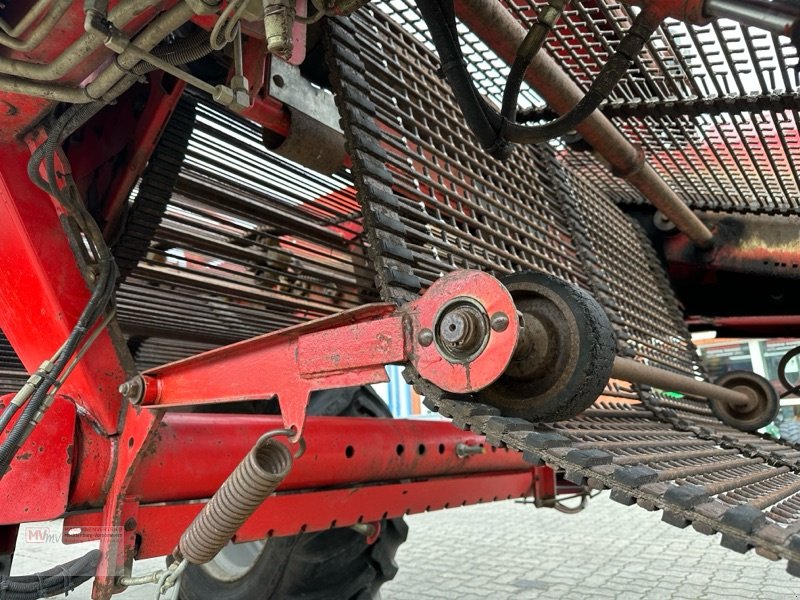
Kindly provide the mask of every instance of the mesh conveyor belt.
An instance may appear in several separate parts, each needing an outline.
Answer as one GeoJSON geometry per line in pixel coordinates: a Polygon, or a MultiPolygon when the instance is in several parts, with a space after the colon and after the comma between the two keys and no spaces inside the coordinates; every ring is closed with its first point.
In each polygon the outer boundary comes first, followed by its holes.
{"type": "Polygon", "coordinates": [[[361,250],[361,215],[352,186],[345,176],[323,176],[291,163],[264,149],[259,127],[225,113],[201,100],[196,101],[196,123],[182,164],[178,179],[144,257],[118,290],[119,319],[126,333],[139,337],[166,336],[196,342],[228,343],[343,310],[371,300],[374,279],[361,250]]]}
{"type": "Polygon", "coordinates": [[[28,376],[17,356],[6,337],[0,332],[0,395],[10,393],[16,393],[24,384],[28,376]]]}
{"type": "MultiPolygon", "coordinates": [[[[800,111],[797,51],[788,39],[723,20],[701,27],[690,27],[673,20],[666,21],[611,96],[605,110],[633,144],[640,144],[653,167],[687,204],[696,209],[794,214],[800,214],[800,111]]],[[[617,2],[598,0],[572,1],[546,44],[547,51],[583,90],[587,89],[631,22],[631,11],[617,2]]],[[[462,45],[480,90],[500,104],[507,69],[477,37],[463,30],[462,45]]],[[[592,180],[618,202],[640,203],[643,199],[623,181],[612,177],[590,154],[561,145],[560,156],[572,168],[591,174],[592,180]]],[[[396,21],[422,41],[428,40],[411,0],[385,0],[379,4],[396,21]]],[[[508,10],[527,28],[541,2],[505,0],[508,10]]],[[[523,88],[521,107],[544,107],[543,101],[529,88],[523,88]]]]}
{"type": "MultiPolygon", "coordinates": [[[[497,409],[477,402],[450,398],[406,368],[405,375],[433,408],[460,425],[486,435],[489,442],[517,449],[533,461],[543,461],[565,469],[571,479],[599,489],[610,488],[616,501],[664,510],[665,520],[682,528],[691,523],[702,533],[722,532],[722,544],[742,552],[754,545],[765,557],[790,559],[790,572],[800,572],[800,505],[800,449],[779,442],[729,428],[714,417],[705,402],[651,393],[648,389],[611,391],[623,396],[637,392],[641,404],[599,402],[577,418],[554,424],[534,424],[522,419],[503,418],[497,409]]],[[[436,63],[414,37],[369,7],[352,18],[330,25],[330,63],[369,233],[379,239],[396,224],[426,224],[441,202],[449,202],[446,185],[440,194],[425,194],[398,183],[400,177],[422,182],[430,171],[439,172],[437,150],[452,160],[448,169],[456,169],[462,147],[471,143],[456,120],[434,128],[435,119],[457,114],[448,89],[433,75],[436,63]],[[406,151],[392,140],[395,128],[411,123],[388,121],[382,105],[395,105],[408,112],[430,117],[425,130],[432,149],[419,155],[413,142],[406,151]],[[391,70],[394,87],[371,85],[373,80],[388,76],[379,69],[391,70]],[[391,56],[401,55],[412,64],[409,74],[391,56]],[[364,184],[378,180],[383,183],[379,190],[364,184]],[[374,210],[382,214],[378,220],[369,217],[374,210]],[[438,98],[435,106],[428,105],[429,97],[438,98]],[[417,179],[403,172],[422,174],[417,179]]],[[[645,238],[584,173],[566,172],[545,146],[518,153],[503,167],[522,173],[528,162],[545,165],[526,181],[527,205],[519,215],[496,214],[486,205],[469,207],[477,221],[508,218],[523,221],[528,214],[549,215],[565,234],[559,243],[577,256],[582,269],[567,272],[566,277],[590,288],[608,313],[620,340],[619,351],[679,372],[701,375],[694,351],[663,272],[645,238]]],[[[413,276],[422,287],[426,282],[425,265],[438,262],[442,270],[475,264],[454,259],[464,241],[441,236],[431,236],[386,252],[386,246],[373,245],[370,258],[379,266],[378,279],[383,296],[400,300],[413,291],[413,276]],[[402,287],[393,276],[400,268],[406,276],[402,287]]],[[[475,156],[469,174],[498,168],[489,157],[475,156]]],[[[480,257],[490,250],[470,239],[472,253],[480,257]]],[[[511,203],[502,188],[494,190],[493,201],[511,203]]],[[[532,236],[528,243],[533,251],[550,240],[532,236]]],[[[512,269],[526,268],[524,256],[509,264],[512,269]]],[[[458,190],[459,198],[472,198],[463,185],[458,190]]],[[[548,271],[549,262],[534,267],[548,271]]]]}

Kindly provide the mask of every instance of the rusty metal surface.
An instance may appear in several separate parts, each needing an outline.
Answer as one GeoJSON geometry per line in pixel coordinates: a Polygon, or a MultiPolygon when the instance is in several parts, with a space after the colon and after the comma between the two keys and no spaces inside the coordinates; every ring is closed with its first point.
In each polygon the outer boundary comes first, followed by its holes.
{"type": "Polygon", "coordinates": [[[580,250],[591,274],[592,292],[605,309],[616,330],[619,354],[625,356],[645,359],[649,364],[692,375],[699,374],[696,353],[673,292],[651,246],[639,229],[596,185],[590,174],[564,169],[560,193],[565,202],[572,199],[571,214],[580,250]]]}
{"type": "MultiPolygon", "coordinates": [[[[683,528],[691,523],[703,533],[721,532],[724,546],[743,551],[755,545],[764,556],[788,558],[791,572],[800,572],[800,541],[793,536],[800,511],[800,449],[756,435],[739,432],[719,422],[703,399],[678,398],[618,385],[608,388],[614,395],[641,400],[639,405],[600,402],[573,420],[547,425],[502,416],[491,406],[448,397],[409,367],[404,374],[433,407],[462,427],[487,435],[488,442],[520,450],[531,461],[543,461],[566,469],[570,479],[600,489],[609,488],[617,501],[665,511],[665,521],[683,528]]],[[[425,194],[401,182],[412,172],[414,182],[424,182],[431,173],[456,171],[470,139],[446,118],[458,112],[435,74],[436,63],[425,50],[423,33],[412,36],[413,14],[404,14],[395,2],[392,22],[369,6],[352,20],[340,20],[331,28],[334,78],[340,89],[340,105],[365,213],[383,207],[383,220],[366,222],[368,227],[382,232],[401,222],[407,240],[414,239],[416,229],[426,225],[428,233],[443,220],[437,211],[447,193],[425,194]],[[409,123],[419,122],[434,147],[426,156],[392,142],[395,129],[409,123]],[[392,105],[416,119],[390,120],[392,105]],[[383,184],[378,195],[364,183],[376,180],[383,184]],[[441,164],[432,152],[443,147],[441,164]],[[392,78],[392,85],[381,86],[381,78],[392,78]],[[404,71],[405,61],[414,64],[404,71]]],[[[503,166],[519,174],[531,160],[544,166],[539,177],[528,177],[523,187],[530,195],[523,212],[514,214],[514,224],[531,215],[554,214],[565,235],[559,246],[574,252],[580,266],[559,275],[588,287],[605,309],[618,335],[618,353],[689,376],[704,376],[660,262],[641,231],[614,203],[619,197],[598,181],[596,169],[578,171],[568,155],[542,147],[517,154],[503,166]]],[[[443,271],[454,262],[440,259],[458,254],[465,242],[480,258],[483,248],[471,239],[469,228],[461,237],[424,236],[406,246],[411,255],[396,251],[389,257],[373,246],[371,258],[403,265],[424,286],[431,255],[443,271]]],[[[485,206],[469,207],[479,221],[499,218],[485,206]]],[[[384,296],[392,298],[398,287],[378,273],[384,296]]],[[[493,198],[501,203],[521,188],[496,190],[493,198]]],[[[527,243],[534,251],[548,239],[531,235],[527,243]]],[[[523,259],[516,257],[508,266],[519,271],[523,259]]],[[[457,200],[470,195],[459,188],[457,200]]],[[[492,164],[490,159],[481,157],[479,165],[492,164]]],[[[404,139],[415,140],[413,128],[404,139]]],[[[548,270],[548,262],[533,267],[548,270]]],[[[503,273],[496,263],[492,270],[503,273]]]]}
{"type": "MultiPolygon", "coordinates": [[[[668,19],[609,99],[605,111],[630,141],[640,144],[656,170],[687,204],[695,208],[796,214],[800,211],[797,163],[800,159],[800,115],[796,99],[800,84],[795,73],[799,58],[789,39],[722,19],[699,28],[668,19]]],[[[574,1],[548,43],[548,49],[578,85],[586,89],[631,21],[631,11],[616,2],[574,1]]],[[[584,152],[566,151],[564,157],[570,166],[589,171],[618,201],[639,202],[639,198],[584,152]]],[[[537,2],[506,2],[512,12],[522,23],[529,24],[537,2]]]]}
{"type": "Polygon", "coordinates": [[[526,423],[521,420],[501,417],[496,409],[485,405],[442,397],[416,380],[419,392],[427,392],[428,404],[462,428],[483,433],[490,444],[519,450],[530,461],[555,465],[566,470],[568,480],[597,489],[610,489],[612,499],[627,505],[637,504],[647,510],[662,510],[665,523],[682,528],[692,525],[698,532],[706,534],[720,533],[723,546],[742,553],[755,547],[760,555],[775,560],[782,558],[788,560],[787,572],[800,576],[800,536],[796,533],[800,512],[800,449],[761,436],[739,432],[722,424],[710,415],[703,403],[690,400],[674,400],[646,392],[641,393],[642,405],[600,402],[581,415],[568,421],[549,425],[526,423]]]}
{"type": "MultiPolygon", "coordinates": [[[[797,165],[800,160],[800,114],[796,98],[800,83],[796,75],[798,56],[789,39],[722,19],[703,26],[688,26],[669,18],[642,52],[602,109],[630,141],[643,147],[647,160],[689,206],[699,209],[800,214],[800,191],[797,165]]],[[[585,0],[570,3],[546,43],[547,51],[581,89],[586,90],[632,21],[632,10],[617,2],[585,0]]],[[[508,68],[473,33],[461,32],[465,57],[473,65],[478,88],[499,105],[508,68]]],[[[606,167],[597,162],[582,144],[561,143],[558,155],[572,168],[590,173],[597,187],[609,193],[617,202],[640,203],[642,198],[624,182],[611,176],[606,167]]],[[[411,1],[396,0],[379,5],[408,31],[414,31],[419,39],[428,39],[411,1]]],[[[529,0],[503,1],[511,13],[527,28],[544,2],[529,0]]],[[[531,88],[524,85],[519,106],[533,110],[534,121],[547,106],[531,88]]]]}
{"type": "Polygon", "coordinates": [[[393,282],[390,266],[416,277],[422,287],[438,274],[467,264],[499,274],[528,269],[544,271],[585,287],[600,300],[615,328],[620,353],[688,374],[698,373],[694,348],[662,269],[638,229],[596,185],[592,175],[565,168],[549,145],[520,149],[507,161],[499,162],[476,150],[448,87],[436,74],[438,62],[418,36],[410,34],[399,10],[386,17],[379,9],[368,6],[353,18],[339,25],[343,30],[333,45],[333,71],[343,91],[339,95],[340,109],[349,125],[345,127],[364,212],[378,214],[367,221],[368,233],[377,237],[394,235],[391,244],[372,243],[370,259],[378,266],[378,280],[385,299],[407,298],[415,288],[393,282]],[[382,183],[376,194],[375,180],[382,183]]]}
{"type": "MultiPolygon", "coordinates": [[[[586,283],[564,216],[548,192],[553,185],[548,169],[550,151],[545,145],[520,151],[513,162],[494,161],[475,146],[446,83],[437,75],[438,59],[407,31],[368,5],[350,23],[362,47],[376,50],[363,52],[352,46],[341,51],[342,77],[360,68],[364,78],[352,87],[369,98],[370,106],[349,105],[360,112],[351,116],[351,121],[368,120],[374,124],[373,138],[380,147],[363,144],[353,162],[357,178],[379,180],[394,191],[392,203],[372,193],[373,205],[381,205],[380,212],[398,222],[410,257],[405,259],[423,285],[453,268],[477,268],[498,274],[524,269],[545,271],[575,283],[586,283]],[[369,169],[372,161],[384,162],[382,173],[369,169]]],[[[360,125],[359,135],[370,134],[360,125]]]]}

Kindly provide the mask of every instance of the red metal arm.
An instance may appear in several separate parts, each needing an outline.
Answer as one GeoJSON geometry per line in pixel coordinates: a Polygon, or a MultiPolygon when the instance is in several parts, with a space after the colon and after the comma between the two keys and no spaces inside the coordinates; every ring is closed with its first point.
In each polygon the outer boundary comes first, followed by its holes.
{"type": "Polygon", "coordinates": [[[492,276],[476,271],[456,271],[437,281],[421,298],[397,310],[393,305],[379,304],[369,305],[208,352],[145,372],[140,379],[130,382],[125,389],[133,403],[159,407],[278,397],[285,426],[296,430],[295,440],[300,438],[310,391],[386,381],[384,364],[408,362],[425,378],[451,393],[469,393],[482,389],[493,382],[503,373],[515,350],[519,331],[517,313],[508,291],[492,276]],[[468,361],[456,361],[445,356],[434,335],[441,318],[452,307],[467,300],[481,306],[488,322],[489,316],[505,315],[507,326],[499,331],[487,327],[485,348],[468,361]]]}

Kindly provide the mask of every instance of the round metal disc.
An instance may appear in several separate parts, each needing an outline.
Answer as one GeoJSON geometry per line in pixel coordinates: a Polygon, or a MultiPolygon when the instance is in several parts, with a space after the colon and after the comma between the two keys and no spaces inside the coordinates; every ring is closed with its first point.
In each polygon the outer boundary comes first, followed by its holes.
{"type": "Polygon", "coordinates": [[[717,400],[709,399],[709,403],[713,413],[726,424],[742,431],[754,431],[767,425],[773,421],[777,415],[779,408],[779,398],[776,392],[768,380],[761,376],[749,371],[731,371],[721,376],[715,383],[720,386],[742,392],[752,399],[751,404],[739,406],[717,400]]]}

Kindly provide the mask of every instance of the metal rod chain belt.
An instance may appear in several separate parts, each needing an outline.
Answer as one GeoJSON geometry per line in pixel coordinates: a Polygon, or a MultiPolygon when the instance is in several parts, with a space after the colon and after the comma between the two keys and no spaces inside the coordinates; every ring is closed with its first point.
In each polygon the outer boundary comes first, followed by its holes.
{"type": "MultiPolygon", "coordinates": [[[[722,533],[722,545],[743,553],[753,546],[767,557],[789,559],[789,573],[800,575],[800,511],[800,506],[786,508],[783,527],[768,521],[764,513],[750,503],[724,503],[712,484],[706,486],[687,483],[686,477],[716,469],[756,466],[777,470],[742,475],[743,487],[719,485],[715,488],[733,496],[745,487],[759,491],[759,481],[772,482],[783,473],[800,472],[800,451],[786,444],[721,426],[717,420],[704,427],[703,418],[687,419],[679,401],[663,398],[644,389],[638,391],[643,405],[611,404],[590,409],[574,420],[552,424],[535,424],[522,419],[502,417],[496,408],[459,398],[451,398],[423,379],[411,368],[405,368],[404,377],[425,398],[426,406],[453,420],[455,425],[485,435],[488,443],[521,451],[531,462],[543,462],[565,471],[569,480],[598,489],[610,489],[612,498],[625,504],[637,503],[649,510],[663,509],[665,522],[681,527],[692,525],[703,534],[722,533]],[[691,456],[720,461],[694,464],[675,463],[691,456]]],[[[421,287],[412,267],[414,258],[403,240],[404,228],[396,209],[398,201],[392,191],[392,176],[386,167],[386,154],[381,145],[382,135],[364,73],[357,33],[348,19],[330,19],[326,36],[327,56],[365,222],[369,245],[369,258],[376,271],[376,282],[385,300],[402,303],[417,297],[421,287]]],[[[788,497],[784,487],[773,493],[788,497]]]]}

